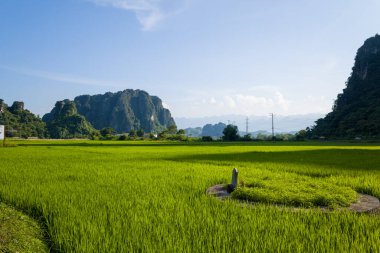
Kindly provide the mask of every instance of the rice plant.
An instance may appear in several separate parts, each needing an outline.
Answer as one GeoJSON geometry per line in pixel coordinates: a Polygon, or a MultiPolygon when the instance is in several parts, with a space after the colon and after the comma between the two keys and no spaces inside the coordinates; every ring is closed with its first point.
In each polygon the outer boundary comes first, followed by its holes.
{"type": "MultiPolygon", "coordinates": [[[[221,201],[204,194],[207,188],[216,184],[229,183],[232,167],[238,167],[239,177],[248,186],[259,186],[263,189],[285,193],[293,198],[302,198],[298,202],[319,205],[318,201],[308,198],[317,194],[327,199],[327,204],[344,206],[351,202],[356,192],[370,194],[380,198],[380,148],[376,146],[325,145],[261,144],[227,143],[189,144],[154,142],[38,141],[19,141],[17,147],[0,149],[0,200],[18,208],[34,217],[43,217],[54,249],[63,252],[269,252],[277,251],[294,252],[328,251],[341,252],[380,252],[380,220],[378,215],[359,214],[339,209],[328,212],[306,209],[298,211],[272,204],[273,199],[268,200],[269,193],[265,191],[255,205],[247,204],[234,200],[221,201]],[[303,188],[311,189],[314,184],[317,190],[302,196],[303,188]]],[[[282,196],[274,196],[281,201],[282,196]]]]}

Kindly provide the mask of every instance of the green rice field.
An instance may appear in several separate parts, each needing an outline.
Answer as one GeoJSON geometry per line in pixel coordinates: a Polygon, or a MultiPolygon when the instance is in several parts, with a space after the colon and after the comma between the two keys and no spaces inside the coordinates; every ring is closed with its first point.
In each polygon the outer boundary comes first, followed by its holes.
{"type": "Polygon", "coordinates": [[[0,201],[16,208],[43,222],[51,241],[49,245],[52,251],[67,252],[320,252],[380,252],[380,216],[376,214],[357,214],[338,207],[345,207],[357,199],[357,193],[365,193],[380,198],[380,146],[367,144],[331,143],[190,143],[133,141],[13,141],[18,147],[0,148],[0,201]],[[223,201],[206,195],[206,189],[212,185],[230,183],[231,171],[234,167],[238,168],[241,185],[238,189],[243,199],[249,199],[254,203],[231,199],[223,201]],[[332,207],[330,211],[325,212],[315,207],[320,205],[332,207]]]}

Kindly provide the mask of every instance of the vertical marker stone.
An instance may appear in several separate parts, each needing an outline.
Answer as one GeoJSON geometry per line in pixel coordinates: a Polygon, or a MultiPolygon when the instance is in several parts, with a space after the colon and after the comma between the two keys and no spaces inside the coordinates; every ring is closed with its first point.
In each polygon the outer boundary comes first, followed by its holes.
{"type": "Polygon", "coordinates": [[[238,181],[238,171],[235,167],[232,171],[232,183],[231,181],[232,190],[233,190],[237,187],[238,181]]]}

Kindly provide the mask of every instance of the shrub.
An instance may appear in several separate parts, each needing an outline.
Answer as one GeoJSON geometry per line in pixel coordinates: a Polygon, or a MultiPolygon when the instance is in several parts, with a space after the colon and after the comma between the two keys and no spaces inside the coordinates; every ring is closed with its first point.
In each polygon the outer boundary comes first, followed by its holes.
{"type": "Polygon", "coordinates": [[[210,136],[202,136],[202,139],[201,140],[205,142],[212,142],[213,140],[214,139],[210,136]]]}
{"type": "Polygon", "coordinates": [[[123,140],[127,140],[127,136],[124,134],[122,135],[120,135],[118,139],[118,140],[122,141],[123,140]]]}

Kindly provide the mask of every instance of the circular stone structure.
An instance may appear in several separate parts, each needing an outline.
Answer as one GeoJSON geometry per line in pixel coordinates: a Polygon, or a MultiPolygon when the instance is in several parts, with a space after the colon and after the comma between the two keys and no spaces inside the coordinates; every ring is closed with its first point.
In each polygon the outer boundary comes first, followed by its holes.
{"type": "Polygon", "coordinates": [[[220,184],[208,188],[206,192],[206,194],[210,195],[211,196],[216,197],[220,199],[228,198],[230,197],[230,193],[227,190],[228,186],[224,184],[220,184]]]}
{"type": "MultiPolygon", "coordinates": [[[[380,213],[380,203],[379,199],[369,195],[359,193],[358,196],[359,196],[357,201],[356,202],[351,204],[347,209],[355,212],[362,213],[380,213]]],[[[220,184],[208,188],[206,191],[206,194],[221,199],[230,198],[231,196],[227,189],[228,189],[228,185],[224,184],[220,184]]]]}
{"type": "Polygon", "coordinates": [[[380,210],[380,200],[372,196],[364,194],[359,194],[359,197],[357,201],[349,206],[348,209],[357,212],[376,212],[380,210]]]}

